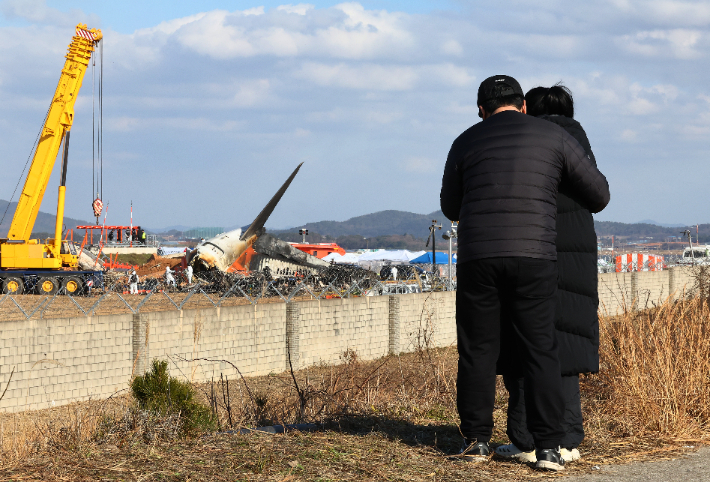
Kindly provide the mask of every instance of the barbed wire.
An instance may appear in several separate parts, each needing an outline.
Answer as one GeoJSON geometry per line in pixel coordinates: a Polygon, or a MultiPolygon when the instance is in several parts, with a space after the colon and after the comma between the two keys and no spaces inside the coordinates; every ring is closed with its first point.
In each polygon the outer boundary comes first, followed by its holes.
{"type": "Polygon", "coordinates": [[[189,281],[186,271],[174,270],[170,277],[163,275],[139,276],[139,283],[130,283],[131,271],[122,272],[112,271],[103,274],[103,286],[83,286],[72,294],[64,287],[50,294],[17,294],[7,293],[0,295],[0,321],[36,318],[60,318],[109,314],[135,314],[149,312],[251,304],[368,296],[375,296],[455,289],[455,283],[450,285],[448,280],[411,265],[394,265],[378,273],[352,265],[332,265],[319,269],[293,269],[285,268],[274,271],[268,268],[246,274],[211,271],[195,273],[189,281]],[[393,267],[398,269],[395,277],[392,272],[393,267]]]}

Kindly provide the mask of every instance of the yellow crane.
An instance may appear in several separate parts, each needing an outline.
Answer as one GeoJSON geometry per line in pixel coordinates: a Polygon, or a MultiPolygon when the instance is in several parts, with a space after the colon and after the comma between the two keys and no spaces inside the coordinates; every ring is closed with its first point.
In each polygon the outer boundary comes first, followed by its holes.
{"type": "Polygon", "coordinates": [[[79,291],[87,280],[87,272],[65,271],[65,267],[75,271],[79,260],[75,254],[61,252],[69,139],[74,116],[74,106],[96,44],[103,38],[100,30],[90,29],[84,24],[79,24],[69,46],[64,66],[38,141],[27,177],[18,201],[7,239],[0,239],[0,276],[4,293],[20,293],[31,289],[44,294],[54,294],[62,286],[70,294],[79,291]],[[36,239],[30,239],[43,197],[62,143],[64,143],[64,150],[59,187],[54,238],[42,243],[36,239]]]}

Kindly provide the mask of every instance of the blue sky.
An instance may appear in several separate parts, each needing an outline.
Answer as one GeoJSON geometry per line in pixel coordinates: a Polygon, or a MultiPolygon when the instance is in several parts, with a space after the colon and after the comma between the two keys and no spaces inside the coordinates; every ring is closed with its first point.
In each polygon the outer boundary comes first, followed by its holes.
{"type": "MultiPolygon", "coordinates": [[[[148,227],[247,225],[300,161],[305,164],[267,226],[288,227],[326,219],[338,220],[385,209],[427,213],[437,209],[441,174],[449,147],[458,134],[477,121],[475,95],[480,80],[499,72],[517,77],[524,89],[563,81],[575,94],[576,117],[587,131],[599,165],[610,181],[613,202],[597,219],[632,222],[647,218],[667,223],[710,223],[705,193],[710,173],[710,94],[707,90],[710,46],[710,1],[602,0],[583,2],[516,0],[496,2],[432,1],[385,1],[284,3],[201,1],[116,2],[0,0],[0,116],[3,175],[0,179],[0,199],[9,199],[50,100],[76,23],[103,28],[105,61],[104,202],[109,204],[109,223],[127,222],[131,199],[136,221],[148,227]]],[[[90,220],[91,184],[91,83],[88,75],[77,101],[67,188],[67,216],[90,220]]],[[[41,210],[54,211],[57,179],[52,180],[41,210]]]]}
{"type": "MultiPolygon", "coordinates": [[[[162,0],[140,1],[131,0],[117,1],[91,1],[61,0],[38,2],[34,0],[18,0],[18,2],[4,2],[7,3],[39,3],[63,12],[79,11],[96,16],[98,21],[97,28],[110,28],[118,32],[129,34],[138,29],[152,27],[168,19],[184,17],[207,11],[220,9],[230,11],[247,9],[260,6],[270,9],[286,4],[282,1],[263,1],[257,2],[239,1],[203,0],[198,1],[190,0],[162,0]]],[[[377,1],[361,1],[360,4],[369,9],[397,10],[415,14],[428,13],[435,10],[459,10],[461,3],[453,0],[379,0],[377,1]]],[[[20,16],[4,16],[0,20],[0,25],[13,25],[24,26],[32,23],[20,16]]],[[[324,1],[305,2],[317,8],[331,7],[342,2],[324,1]]]]}

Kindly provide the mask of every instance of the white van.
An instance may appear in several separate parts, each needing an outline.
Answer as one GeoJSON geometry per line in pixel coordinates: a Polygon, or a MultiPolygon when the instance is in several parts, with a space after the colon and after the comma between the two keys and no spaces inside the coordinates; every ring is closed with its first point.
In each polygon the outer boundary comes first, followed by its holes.
{"type": "Polygon", "coordinates": [[[691,248],[685,248],[684,250],[682,259],[677,262],[680,264],[688,265],[697,264],[710,264],[710,245],[706,245],[704,246],[694,246],[691,251],[691,248]]]}

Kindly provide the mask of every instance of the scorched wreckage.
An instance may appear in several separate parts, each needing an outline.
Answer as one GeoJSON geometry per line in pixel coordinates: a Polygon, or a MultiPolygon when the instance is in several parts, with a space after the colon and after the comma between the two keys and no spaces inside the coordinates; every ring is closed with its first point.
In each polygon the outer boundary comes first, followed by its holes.
{"type": "Polygon", "coordinates": [[[234,263],[265,231],[264,226],[269,217],[300,169],[303,163],[301,163],[293,172],[255,219],[244,233],[239,229],[220,234],[199,244],[196,248],[187,254],[187,263],[192,266],[196,273],[214,270],[226,272],[234,263]]]}

